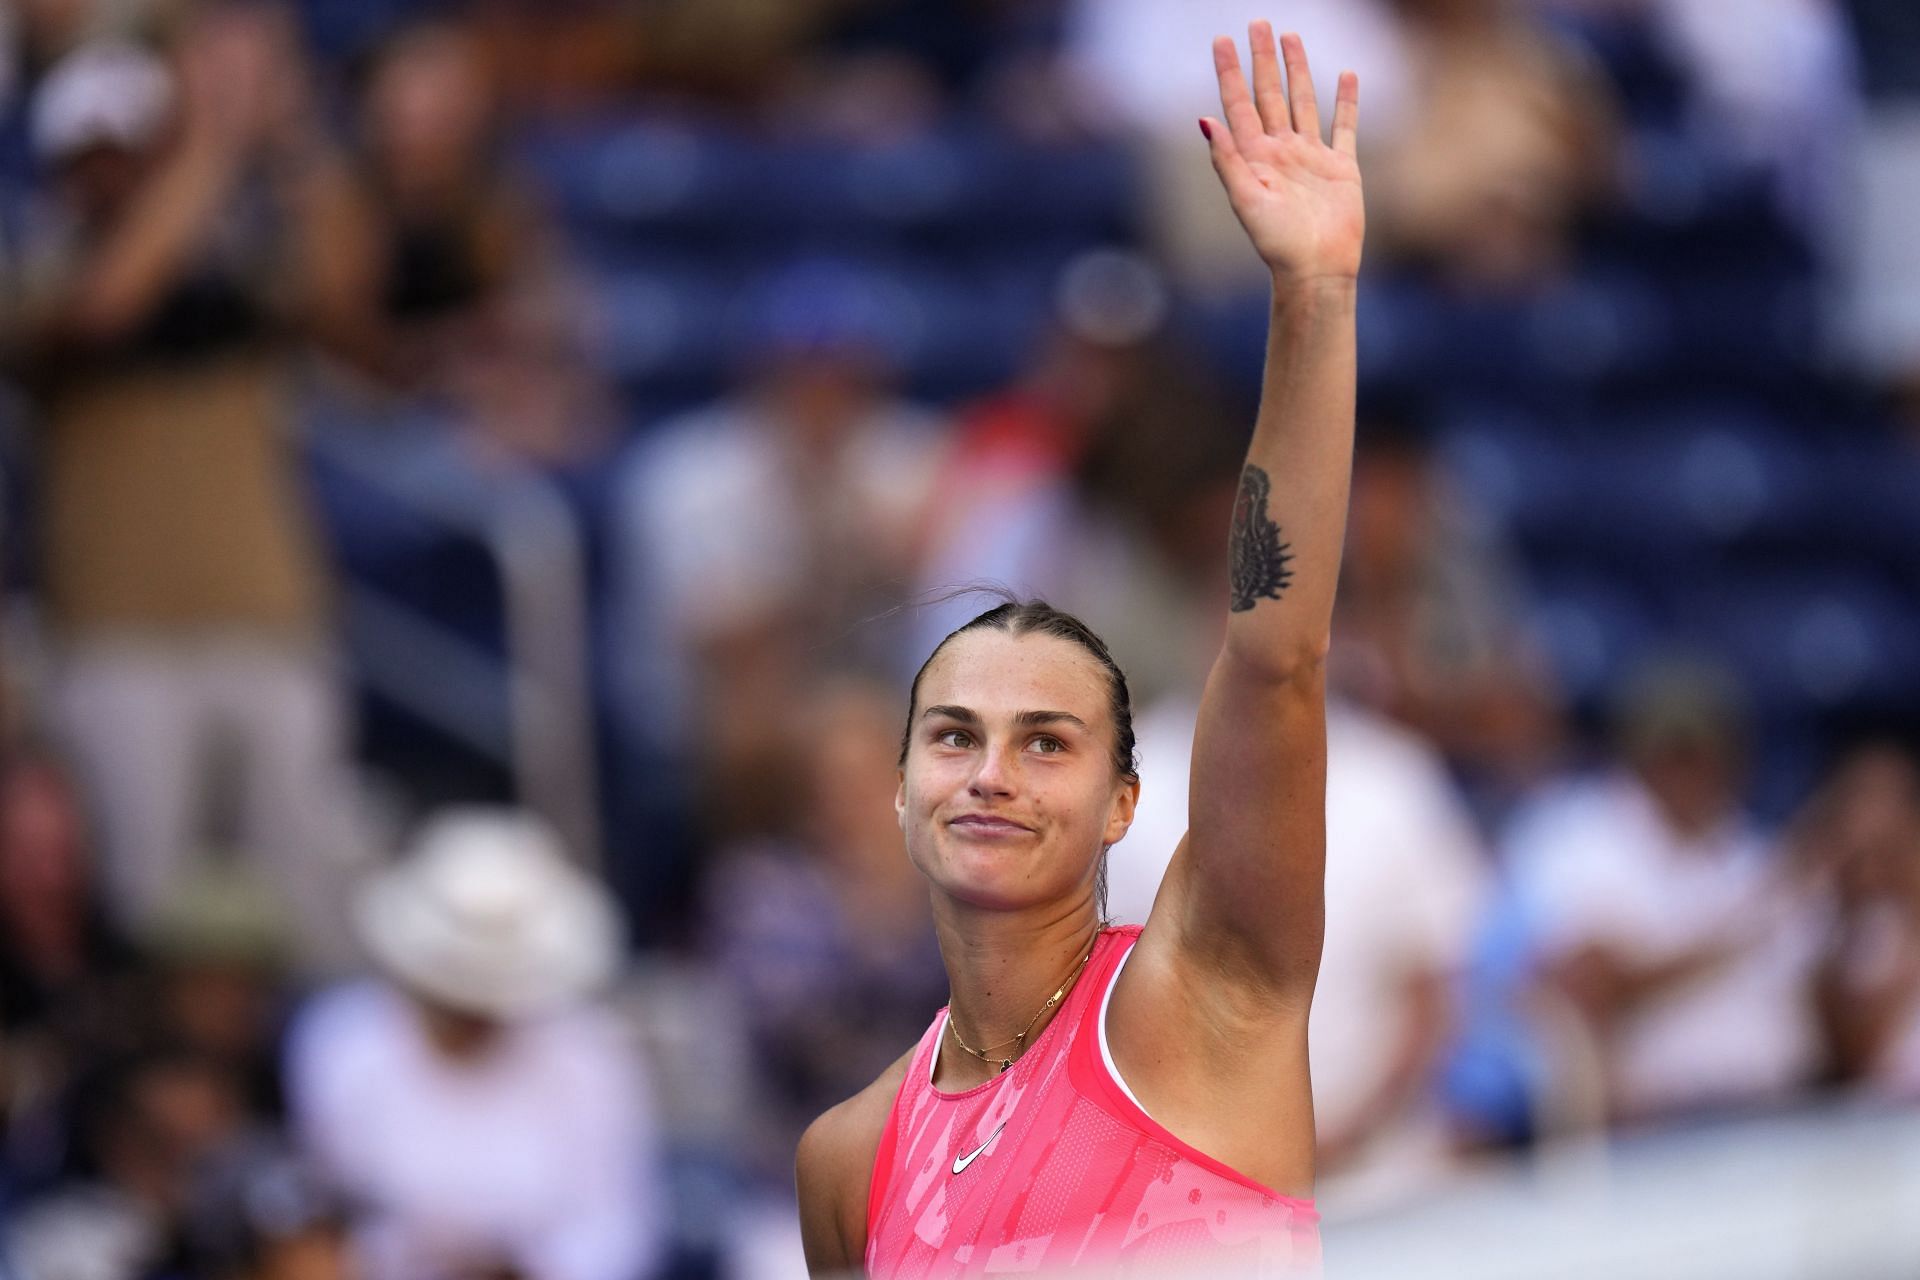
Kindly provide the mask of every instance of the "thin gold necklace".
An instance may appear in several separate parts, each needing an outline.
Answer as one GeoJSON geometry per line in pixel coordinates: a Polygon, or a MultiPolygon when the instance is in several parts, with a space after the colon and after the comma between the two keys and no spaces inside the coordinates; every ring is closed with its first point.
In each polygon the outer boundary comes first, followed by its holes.
{"type": "MultiPolygon", "coordinates": [[[[1058,1003],[1073,984],[1088,961],[1099,933],[1097,929],[1094,938],[1090,941],[1086,950],[1056,991],[1047,999],[1022,1031],[1015,1036],[988,1049],[999,1049],[1009,1045],[1017,1046],[1013,1056],[998,1059],[998,1070],[1003,1073],[1012,1067],[1013,1061],[1024,1053],[1026,1039],[1041,1017],[1058,1003]]],[[[996,1059],[994,1055],[965,1044],[949,1011],[948,1026],[954,1041],[962,1050],[983,1061],[993,1063],[996,1059]]]]}

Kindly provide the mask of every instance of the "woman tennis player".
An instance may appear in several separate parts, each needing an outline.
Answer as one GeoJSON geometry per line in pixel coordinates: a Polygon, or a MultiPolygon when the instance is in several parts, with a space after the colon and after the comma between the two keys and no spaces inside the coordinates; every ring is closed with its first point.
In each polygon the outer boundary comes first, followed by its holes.
{"type": "Polygon", "coordinates": [[[1357,78],[1343,73],[1326,142],[1301,41],[1254,24],[1250,88],[1230,38],[1213,43],[1224,118],[1199,121],[1228,199],[1274,281],[1265,384],[1229,536],[1230,611],[1227,638],[1206,685],[1194,745],[1188,829],[1144,928],[1104,928],[1100,898],[1106,851],[1126,834],[1138,795],[1126,682],[1101,641],[1076,620],[1041,603],[1003,603],[952,633],[928,659],[912,687],[896,803],[909,857],[928,880],[952,997],[917,1045],[869,1087],[819,1118],[801,1140],[797,1166],[805,1253],[814,1272],[862,1268],[883,1278],[1093,1269],[1102,1274],[1249,1274],[1312,1268],[1319,1260],[1306,1028],[1323,936],[1325,737],[1324,668],[1347,501],[1355,378],[1355,286],[1365,224],[1356,150],[1357,78]]]}

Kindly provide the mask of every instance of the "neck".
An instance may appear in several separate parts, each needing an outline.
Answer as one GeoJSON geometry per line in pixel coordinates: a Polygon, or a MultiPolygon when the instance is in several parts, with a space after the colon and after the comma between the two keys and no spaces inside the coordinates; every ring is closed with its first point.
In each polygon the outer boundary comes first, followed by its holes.
{"type": "MultiPolygon", "coordinates": [[[[1047,999],[1076,973],[1076,967],[1089,950],[1100,926],[1090,888],[1086,896],[1030,912],[983,911],[935,894],[935,925],[950,982],[952,1026],[969,1045],[998,1056],[1013,1057],[1036,1042],[1067,1000],[1041,1013],[1047,999]],[[1022,1044],[1006,1044],[1032,1023],[1022,1044]]],[[[983,1061],[959,1048],[949,1030],[942,1033],[934,1079],[945,1089],[964,1089],[992,1078],[999,1073],[997,1062],[983,1061]]]]}

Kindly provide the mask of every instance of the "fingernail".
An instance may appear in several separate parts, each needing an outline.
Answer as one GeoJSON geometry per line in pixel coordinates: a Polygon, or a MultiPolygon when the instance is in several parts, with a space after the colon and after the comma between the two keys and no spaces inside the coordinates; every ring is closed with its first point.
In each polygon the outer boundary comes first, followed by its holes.
{"type": "Polygon", "coordinates": [[[1210,124],[1206,119],[1202,118],[1198,121],[1200,130],[1205,138],[1210,141],[1212,136],[1210,124]]]}

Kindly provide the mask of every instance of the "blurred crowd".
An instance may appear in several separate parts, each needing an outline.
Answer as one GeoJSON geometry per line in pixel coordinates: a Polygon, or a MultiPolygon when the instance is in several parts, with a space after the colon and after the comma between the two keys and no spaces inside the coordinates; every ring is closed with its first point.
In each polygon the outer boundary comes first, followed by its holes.
{"type": "Polygon", "coordinates": [[[1111,866],[1114,919],[1143,920],[1181,831],[1196,701],[1226,617],[1222,547],[1258,380],[1266,290],[1192,128],[1212,89],[1206,42],[1261,15],[1303,33],[1318,69],[1360,71],[1370,223],[1357,461],[1330,676],[1327,945],[1310,1036],[1328,1221],[1408,1206],[1470,1162],[1574,1139],[1702,1126],[1841,1096],[1920,1105],[1920,234],[1920,18],[1910,1],[1597,0],[566,0],[18,0],[0,13],[0,1269],[6,1280],[617,1280],[794,1272],[791,1159],[801,1127],[890,1064],[946,998],[926,901],[890,810],[907,679],[991,581],[1076,611],[1109,640],[1135,688],[1144,800],[1111,866]]]}

